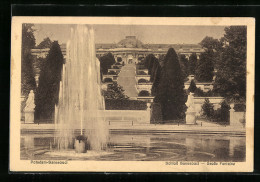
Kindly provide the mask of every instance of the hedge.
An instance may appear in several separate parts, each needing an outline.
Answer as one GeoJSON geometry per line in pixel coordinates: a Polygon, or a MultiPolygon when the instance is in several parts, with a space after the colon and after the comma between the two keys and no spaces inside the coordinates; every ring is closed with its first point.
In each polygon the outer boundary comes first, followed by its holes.
{"type": "Polygon", "coordinates": [[[106,99],[105,102],[105,106],[106,110],[145,110],[147,109],[147,105],[146,102],[142,101],[134,100],[121,100],[117,99],[119,100],[113,99],[106,99]]]}
{"type": "Polygon", "coordinates": [[[110,78],[106,78],[105,77],[104,82],[112,82],[114,81],[110,78]]]}
{"type": "Polygon", "coordinates": [[[138,96],[150,96],[150,93],[147,91],[145,90],[143,90],[139,92],[138,96]]]}
{"type": "Polygon", "coordinates": [[[140,79],[139,78],[138,83],[147,83],[149,82],[145,79],[140,79]]]}

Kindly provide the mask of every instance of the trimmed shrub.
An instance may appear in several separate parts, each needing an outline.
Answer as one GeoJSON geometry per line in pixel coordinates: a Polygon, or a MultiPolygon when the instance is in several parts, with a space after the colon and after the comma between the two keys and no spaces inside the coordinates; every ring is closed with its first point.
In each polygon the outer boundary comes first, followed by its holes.
{"type": "Polygon", "coordinates": [[[194,93],[197,88],[194,80],[192,80],[188,89],[188,91],[194,93]]]}
{"type": "Polygon", "coordinates": [[[230,106],[226,103],[228,102],[224,101],[221,103],[221,111],[220,120],[224,122],[229,122],[230,118],[230,106]]]}
{"type": "Polygon", "coordinates": [[[138,83],[148,83],[148,81],[144,79],[140,79],[139,78],[138,83]]]}
{"type": "Polygon", "coordinates": [[[145,90],[143,90],[139,92],[138,96],[150,96],[150,93],[147,91],[145,90]]]}
{"type": "Polygon", "coordinates": [[[114,81],[110,78],[106,78],[105,77],[104,82],[112,82],[114,81]]]}
{"type": "Polygon", "coordinates": [[[106,110],[145,110],[147,109],[147,105],[146,102],[142,101],[135,100],[131,100],[115,99],[105,99],[105,106],[106,110]]]}
{"type": "Polygon", "coordinates": [[[230,116],[230,106],[226,103],[228,102],[224,101],[221,104],[221,108],[220,108],[215,111],[214,112],[211,118],[213,121],[221,123],[228,123],[230,119],[229,120],[230,116]]]}
{"type": "Polygon", "coordinates": [[[210,119],[211,118],[213,117],[214,113],[213,104],[211,103],[210,102],[208,98],[206,98],[204,104],[202,106],[202,110],[203,114],[201,115],[205,116],[210,119]]]}

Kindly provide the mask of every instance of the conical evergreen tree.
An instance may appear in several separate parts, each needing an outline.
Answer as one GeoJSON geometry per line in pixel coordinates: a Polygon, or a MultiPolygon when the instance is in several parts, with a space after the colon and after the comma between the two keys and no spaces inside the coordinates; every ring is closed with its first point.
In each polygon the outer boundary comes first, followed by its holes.
{"type": "Polygon", "coordinates": [[[46,61],[40,73],[39,81],[39,85],[36,92],[35,103],[36,101],[35,115],[36,119],[53,119],[55,104],[59,103],[58,102],[59,90],[59,86],[61,79],[61,74],[62,68],[64,61],[62,53],[59,45],[57,41],[54,41],[46,58],[46,61]]]}
{"type": "Polygon", "coordinates": [[[197,88],[194,80],[192,80],[188,89],[188,91],[194,93],[197,88]]]}
{"type": "Polygon", "coordinates": [[[158,92],[155,97],[155,102],[159,102],[161,104],[162,114],[163,120],[172,120],[179,119],[184,117],[185,106],[185,102],[184,81],[183,73],[182,73],[178,59],[178,57],[174,49],[170,48],[167,53],[164,60],[164,65],[162,68],[160,82],[158,88],[158,92]]]}
{"type": "Polygon", "coordinates": [[[213,78],[213,73],[214,69],[213,60],[214,54],[213,50],[207,50],[203,53],[202,53],[198,62],[197,67],[195,73],[195,79],[200,82],[211,82],[213,78]]]}

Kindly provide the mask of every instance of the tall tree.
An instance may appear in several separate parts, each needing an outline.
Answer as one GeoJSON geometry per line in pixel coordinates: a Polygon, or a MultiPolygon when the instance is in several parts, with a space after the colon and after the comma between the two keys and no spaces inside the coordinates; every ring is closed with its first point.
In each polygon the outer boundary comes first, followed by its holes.
{"type": "Polygon", "coordinates": [[[189,74],[189,62],[185,55],[179,55],[180,63],[181,68],[184,75],[186,78],[189,74]]]}
{"type": "Polygon", "coordinates": [[[211,82],[213,78],[214,64],[213,66],[214,53],[212,49],[209,49],[207,50],[201,54],[199,61],[198,61],[195,73],[195,79],[200,82],[211,82]]]}
{"type": "Polygon", "coordinates": [[[184,79],[180,66],[177,54],[173,48],[170,48],[167,53],[164,60],[164,65],[162,68],[161,72],[161,76],[158,88],[158,92],[155,97],[155,102],[159,102],[161,105],[162,114],[163,120],[170,120],[179,119],[184,117],[185,105],[185,100],[184,83],[184,79]]]}
{"type": "Polygon", "coordinates": [[[46,58],[45,64],[44,65],[40,73],[39,81],[39,85],[36,92],[36,96],[35,98],[36,104],[35,113],[36,119],[52,119],[53,117],[55,105],[56,104],[58,103],[59,91],[59,86],[61,79],[61,73],[64,60],[61,50],[60,46],[57,41],[53,41],[52,45],[46,58]]]}
{"type": "Polygon", "coordinates": [[[194,75],[195,73],[197,62],[197,57],[196,53],[192,53],[190,57],[189,58],[189,75],[194,75]]]}
{"type": "Polygon", "coordinates": [[[52,42],[48,36],[47,38],[46,38],[41,42],[40,43],[37,47],[39,49],[41,49],[50,48],[52,44],[52,42]]]}
{"type": "Polygon", "coordinates": [[[219,93],[220,95],[232,100],[241,100],[239,99],[245,100],[246,94],[246,62],[247,40],[247,31],[246,26],[231,26],[225,28],[224,43],[225,43],[222,54],[217,66],[217,73],[213,90],[219,93]]]}
{"type": "Polygon", "coordinates": [[[206,49],[215,50],[217,51],[222,48],[222,44],[221,41],[217,40],[219,39],[213,39],[215,38],[206,36],[200,43],[201,46],[206,49]]]}
{"type": "Polygon", "coordinates": [[[158,59],[152,54],[150,54],[146,56],[144,60],[144,64],[145,68],[149,69],[148,70],[148,73],[150,76],[153,68],[154,62],[158,61],[158,59]]]}
{"type": "Polygon", "coordinates": [[[221,54],[223,51],[223,45],[224,41],[222,37],[220,40],[216,39],[215,39],[212,37],[210,37],[206,36],[200,43],[200,44],[205,50],[209,50],[213,51],[212,59],[211,57],[214,67],[215,67],[220,58],[221,54]]]}
{"type": "Polygon", "coordinates": [[[36,86],[33,69],[33,57],[31,54],[31,48],[32,50],[35,46],[35,39],[34,35],[33,24],[23,24],[22,27],[22,48],[21,67],[21,94],[27,96],[30,91],[31,90],[35,90],[36,86]]]}
{"type": "Polygon", "coordinates": [[[100,65],[101,73],[103,74],[107,74],[109,68],[111,68],[111,64],[112,65],[116,62],[113,55],[111,54],[113,53],[108,52],[110,53],[105,54],[104,56],[100,57],[99,62],[100,60],[100,65]]]}

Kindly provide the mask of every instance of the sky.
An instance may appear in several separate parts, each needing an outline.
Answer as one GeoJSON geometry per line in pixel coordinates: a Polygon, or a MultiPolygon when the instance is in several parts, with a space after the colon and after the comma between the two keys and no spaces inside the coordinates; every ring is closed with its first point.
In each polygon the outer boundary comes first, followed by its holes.
{"type": "MultiPolygon", "coordinates": [[[[129,35],[135,36],[141,41],[146,44],[198,44],[203,38],[207,36],[219,39],[224,36],[224,26],[187,26],[165,25],[159,25],[161,26],[153,25],[93,25],[95,32],[95,43],[117,43],[124,38],[129,35]]],[[[34,34],[36,39],[36,45],[38,45],[44,38],[49,37],[52,41],[57,39],[59,43],[65,43],[68,41],[70,34],[70,29],[71,25],[57,24],[35,24],[34,28],[35,30],[34,34]]]]}

